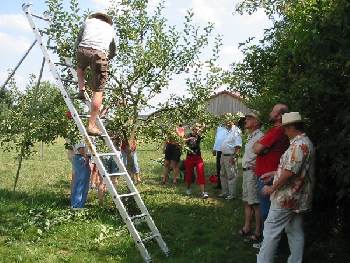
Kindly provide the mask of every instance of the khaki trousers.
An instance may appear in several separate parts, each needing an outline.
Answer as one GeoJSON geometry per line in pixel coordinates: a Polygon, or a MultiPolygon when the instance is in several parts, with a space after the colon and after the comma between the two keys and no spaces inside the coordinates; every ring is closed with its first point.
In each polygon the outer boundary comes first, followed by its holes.
{"type": "Polygon", "coordinates": [[[233,156],[225,156],[222,153],[220,161],[221,166],[220,177],[221,181],[222,193],[226,195],[236,196],[236,184],[237,172],[235,163],[233,163],[233,156]]]}

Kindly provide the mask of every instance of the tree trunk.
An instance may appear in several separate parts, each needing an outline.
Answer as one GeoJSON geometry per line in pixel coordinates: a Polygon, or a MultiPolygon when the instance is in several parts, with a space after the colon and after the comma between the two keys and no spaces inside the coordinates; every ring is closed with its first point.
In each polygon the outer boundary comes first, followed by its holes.
{"type": "Polygon", "coordinates": [[[133,146],[135,143],[136,137],[135,139],[136,127],[137,126],[133,125],[132,130],[129,137],[126,141],[126,147],[127,167],[126,167],[129,173],[129,174],[133,175],[134,167],[134,162],[132,154],[132,150],[133,146]]]}
{"type": "Polygon", "coordinates": [[[22,164],[24,152],[24,144],[23,142],[21,149],[21,153],[20,151],[18,166],[17,170],[14,184],[13,191],[15,191],[19,177],[20,171],[22,164]]]}

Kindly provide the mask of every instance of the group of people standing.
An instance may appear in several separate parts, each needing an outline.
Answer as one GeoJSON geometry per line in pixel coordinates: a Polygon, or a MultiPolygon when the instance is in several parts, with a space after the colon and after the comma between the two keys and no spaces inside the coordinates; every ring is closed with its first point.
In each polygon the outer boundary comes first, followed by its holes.
{"type": "Polygon", "coordinates": [[[243,174],[243,189],[242,198],[244,202],[245,218],[244,224],[239,234],[259,243],[254,244],[260,249],[257,259],[257,263],[270,263],[274,261],[276,251],[282,232],[286,232],[290,249],[290,255],[288,259],[290,263],[302,262],[304,244],[303,213],[311,209],[312,193],[314,181],[314,148],[312,143],[304,132],[303,120],[298,112],[288,112],[288,107],[283,104],[276,104],[268,116],[272,126],[264,135],[260,129],[261,123],[259,116],[254,112],[246,115],[245,122],[245,128],[249,133],[242,162],[243,174]],[[255,217],[255,231],[251,232],[251,220],[255,217]]]}
{"type": "MultiPolygon", "coordinates": [[[[304,123],[299,112],[289,112],[287,105],[283,104],[275,104],[269,115],[269,121],[272,126],[265,133],[261,130],[262,124],[260,116],[257,112],[250,112],[244,116],[244,128],[247,134],[242,161],[242,171],[243,175],[242,188],[242,199],[244,203],[244,223],[242,228],[238,231],[241,236],[254,242],[253,246],[260,249],[257,259],[258,263],[270,263],[274,261],[275,254],[282,232],[286,232],[291,252],[288,261],[290,263],[302,262],[304,242],[303,219],[303,214],[311,209],[312,193],[314,182],[314,148],[312,143],[304,132],[304,123]]],[[[238,157],[242,147],[242,131],[237,127],[238,117],[231,114],[225,114],[222,125],[217,128],[213,152],[216,157],[216,166],[218,178],[218,184],[216,188],[221,189],[221,193],[216,197],[229,200],[237,197],[238,157]]],[[[204,163],[200,152],[201,127],[197,124],[191,128],[191,133],[186,136],[182,135],[186,148],[186,157],[184,161],[185,172],[186,194],[191,194],[190,187],[193,181],[193,172],[196,167],[197,179],[203,198],[207,198],[208,194],[204,190],[205,181],[204,170],[204,163]]],[[[175,184],[179,174],[178,165],[181,153],[179,143],[175,141],[167,141],[165,149],[165,165],[162,183],[166,183],[170,167],[174,170],[174,182],[175,184]]]]}
{"type": "MultiPolygon", "coordinates": [[[[199,186],[203,200],[208,198],[208,194],[205,190],[205,181],[204,163],[201,152],[200,144],[202,139],[201,134],[205,126],[197,123],[191,127],[191,132],[186,136],[182,126],[178,127],[174,136],[180,138],[181,142],[169,139],[165,144],[165,157],[162,183],[166,185],[170,169],[174,171],[173,183],[176,184],[179,173],[179,165],[182,147],[185,148],[186,156],[183,163],[184,163],[186,191],[187,196],[192,194],[191,185],[195,180],[199,186]],[[194,169],[197,175],[194,178],[194,169]]],[[[234,124],[239,120],[239,116],[228,113],[226,113],[223,120],[224,124],[218,128],[215,145],[219,150],[213,152],[217,157],[219,170],[221,166],[221,182],[219,182],[222,192],[218,197],[222,198],[231,199],[236,198],[236,187],[237,169],[238,155],[242,145],[241,130],[234,124]]]]}

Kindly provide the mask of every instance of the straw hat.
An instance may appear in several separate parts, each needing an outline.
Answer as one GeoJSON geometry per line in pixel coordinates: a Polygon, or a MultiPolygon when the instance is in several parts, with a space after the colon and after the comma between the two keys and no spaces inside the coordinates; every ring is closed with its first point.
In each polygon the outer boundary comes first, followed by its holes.
{"type": "Polygon", "coordinates": [[[288,113],[284,113],[282,116],[282,125],[286,125],[299,122],[303,122],[303,121],[299,112],[290,112],[288,113]]]}
{"type": "Polygon", "coordinates": [[[99,16],[101,16],[105,18],[108,24],[109,23],[111,25],[113,24],[112,19],[110,16],[103,12],[94,12],[96,13],[92,13],[89,17],[90,18],[95,18],[99,16]]]}
{"type": "Polygon", "coordinates": [[[251,117],[255,119],[261,123],[260,116],[259,118],[259,113],[255,111],[252,111],[248,113],[244,116],[247,117],[251,117]]]}

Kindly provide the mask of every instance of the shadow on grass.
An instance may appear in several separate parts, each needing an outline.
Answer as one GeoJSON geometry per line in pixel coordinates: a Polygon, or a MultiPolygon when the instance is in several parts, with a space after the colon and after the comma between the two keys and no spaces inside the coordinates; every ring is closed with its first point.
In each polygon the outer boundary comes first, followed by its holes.
{"type": "MultiPolygon", "coordinates": [[[[239,236],[238,231],[243,223],[242,206],[240,200],[228,202],[211,199],[203,201],[199,198],[184,196],[178,193],[182,188],[175,189],[175,191],[166,191],[172,188],[153,188],[142,190],[142,194],[145,198],[145,202],[159,230],[171,251],[171,256],[167,259],[153,241],[146,245],[155,262],[209,262],[221,262],[225,263],[236,262],[255,262],[257,250],[251,247],[251,243],[245,241],[239,236]]],[[[69,213],[69,200],[61,194],[50,192],[29,193],[21,192],[14,192],[4,189],[0,189],[0,236],[9,237],[13,236],[20,241],[31,241],[32,237],[18,234],[18,228],[25,224],[30,217],[17,216],[26,213],[31,210],[42,212],[48,209],[58,210],[60,215],[69,213]]],[[[81,259],[93,258],[97,261],[106,261],[111,258],[119,262],[142,262],[141,258],[126,229],[121,237],[105,241],[102,245],[94,244],[88,246],[81,259]]],[[[67,221],[63,221],[61,226],[67,225],[69,232],[73,232],[78,222],[82,232],[90,230],[93,221],[96,226],[101,224],[125,229],[124,225],[114,206],[110,206],[110,199],[107,205],[101,208],[93,204],[88,205],[87,213],[82,217],[73,217],[67,221]]],[[[289,253],[287,244],[285,239],[278,253],[275,263],[285,262],[289,253]]],[[[305,262],[312,262],[312,254],[316,254],[319,262],[342,262],[340,261],[322,261],[322,253],[318,251],[307,252],[307,245],[306,250],[308,258],[305,262]]],[[[43,243],[55,236],[59,239],[60,230],[54,230],[41,238],[43,243]]],[[[85,234],[89,244],[100,234],[96,232],[85,234]]],[[[43,215],[43,221],[56,215],[48,213],[43,215]]],[[[65,182],[58,182],[56,186],[69,187],[65,182]]],[[[69,233],[65,238],[74,239],[69,233]]],[[[74,244],[72,250],[80,248],[81,244],[76,248],[74,244]]],[[[22,228],[21,231],[28,232],[27,228],[22,228]]]]}

